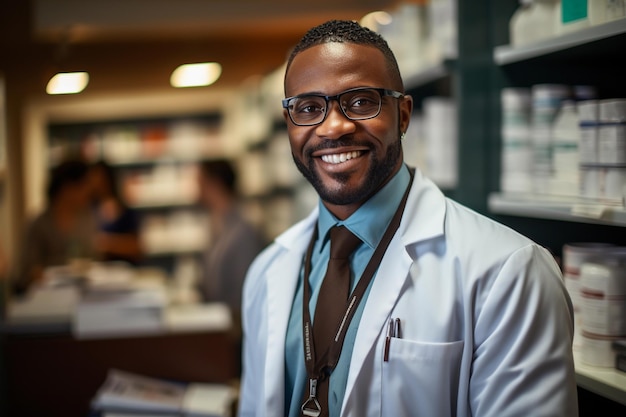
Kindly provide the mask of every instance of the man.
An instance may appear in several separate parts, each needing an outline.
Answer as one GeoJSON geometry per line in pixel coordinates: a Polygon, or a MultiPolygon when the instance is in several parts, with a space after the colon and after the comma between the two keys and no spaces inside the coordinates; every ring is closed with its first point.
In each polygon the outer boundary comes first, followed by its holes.
{"type": "Polygon", "coordinates": [[[224,159],[204,161],[200,166],[199,180],[200,200],[209,212],[211,237],[210,242],[203,255],[201,278],[199,284],[199,291],[204,301],[220,301],[228,304],[238,321],[241,308],[241,297],[243,281],[247,270],[253,260],[265,246],[265,241],[260,233],[241,213],[236,187],[236,173],[231,163],[224,159]]]}
{"type": "Polygon", "coordinates": [[[13,288],[18,295],[26,292],[30,286],[41,282],[44,276],[45,268],[66,265],[81,259],[95,259],[98,255],[94,242],[97,231],[96,222],[89,210],[90,197],[89,166],[81,160],[70,159],[62,162],[51,170],[47,191],[47,205],[43,212],[30,221],[27,226],[21,244],[21,248],[13,279],[13,288]]]}
{"type": "Polygon", "coordinates": [[[244,347],[240,416],[460,416],[576,416],[578,412],[572,351],[573,311],[557,265],[547,251],[521,235],[446,198],[432,182],[403,164],[401,140],[408,127],[413,99],[405,94],[396,61],[383,38],[351,21],[331,21],[310,30],[292,52],[286,67],[284,111],[294,162],[320,195],[319,206],[305,219],[288,230],[254,261],[245,280],[243,313],[244,347]],[[317,311],[318,296],[329,279],[323,278],[330,255],[329,232],[334,225],[344,225],[362,242],[351,256],[351,295],[341,306],[345,312],[331,334],[330,347],[319,348],[316,316],[333,306],[326,304],[317,311]],[[374,274],[367,265],[373,256],[374,274]],[[385,255],[376,260],[382,246],[385,255]]]}

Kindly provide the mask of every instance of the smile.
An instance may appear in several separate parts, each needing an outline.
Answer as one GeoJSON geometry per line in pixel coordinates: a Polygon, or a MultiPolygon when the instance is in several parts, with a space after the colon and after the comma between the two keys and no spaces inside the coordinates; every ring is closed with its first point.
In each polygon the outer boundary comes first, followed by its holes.
{"type": "Polygon", "coordinates": [[[357,157],[361,155],[362,151],[352,151],[348,152],[336,154],[322,155],[321,158],[324,162],[332,164],[338,164],[357,157]]]}

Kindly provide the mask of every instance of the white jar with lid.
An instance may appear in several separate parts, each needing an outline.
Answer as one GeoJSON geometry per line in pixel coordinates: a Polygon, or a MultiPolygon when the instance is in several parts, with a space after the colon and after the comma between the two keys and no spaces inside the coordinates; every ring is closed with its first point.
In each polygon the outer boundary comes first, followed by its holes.
{"type": "Polygon", "coordinates": [[[598,163],[605,165],[626,164],[626,99],[608,99],[599,101],[599,119],[598,142],[598,163]]]}
{"type": "Polygon", "coordinates": [[[554,195],[577,196],[579,191],[579,150],[580,136],[579,119],[576,102],[570,98],[562,101],[559,111],[555,119],[552,130],[552,147],[553,169],[552,187],[554,195]]]}
{"type": "Polygon", "coordinates": [[[501,89],[501,105],[502,111],[501,134],[501,173],[500,184],[502,192],[530,192],[532,187],[532,152],[530,136],[530,122],[531,94],[529,88],[517,88],[511,87],[501,89]]]}
{"type": "Polygon", "coordinates": [[[582,303],[582,331],[591,334],[606,336],[626,336],[626,272],[623,249],[616,249],[608,252],[601,261],[588,262],[582,265],[580,279],[580,288],[582,303]]]}
{"type": "Polygon", "coordinates": [[[533,177],[533,191],[537,193],[552,193],[553,191],[550,186],[553,173],[553,155],[552,130],[555,119],[561,106],[562,101],[570,97],[571,91],[569,85],[557,84],[534,84],[531,89],[532,99],[531,128],[532,159],[533,177]]]}
{"type": "Polygon", "coordinates": [[[617,354],[613,347],[613,342],[625,339],[621,337],[596,335],[583,332],[582,337],[581,355],[580,356],[581,362],[594,367],[614,368],[617,354]]]}
{"type": "Polygon", "coordinates": [[[565,285],[572,302],[575,320],[573,348],[579,350],[582,344],[581,337],[582,309],[582,300],[580,290],[580,270],[583,264],[601,258],[604,253],[615,246],[611,244],[603,242],[573,242],[564,245],[562,249],[562,261],[563,277],[565,285]]]}
{"type": "Polygon", "coordinates": [[[626,0],[588,0],[588,16],[590,25],[597,25],[625,17],[626,15],[626,0]]]}
{"type": "Polygon", "coordinates": [[[598,162],[598,140],[597,140],[599,124],[599,104],[597,99],[580,101],[577,104],[579,120],[580,137],[579,150],[579,164],[594,164],[598,162]]]}
{"type": "Polygon", "coordinates": [[[556,27],[559,3],[561,3],[557,0],[519,0],[520,5],[512,17],[509,23],[510,43],[514,46],[520,46],[544,40],[553,37],[557,31],[556,27]]]}

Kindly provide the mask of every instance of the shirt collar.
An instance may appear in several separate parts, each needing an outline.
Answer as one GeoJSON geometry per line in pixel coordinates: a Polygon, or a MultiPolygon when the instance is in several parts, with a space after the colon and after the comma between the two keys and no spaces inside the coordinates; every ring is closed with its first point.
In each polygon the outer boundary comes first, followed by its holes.
{"type": "Polygon", "coordinates": [[[368,200],[349,217],[342,221],[336,218],[323,204],[321,200],[318,202],[319,206],[318,231],[321,238],[325,240],[331,227],[338,225],[344,225],[372,249],[377,246],[397,208],[410,181],[410,174],[407,166],[403,165],[390,181],[378,192],[368,200]]]}

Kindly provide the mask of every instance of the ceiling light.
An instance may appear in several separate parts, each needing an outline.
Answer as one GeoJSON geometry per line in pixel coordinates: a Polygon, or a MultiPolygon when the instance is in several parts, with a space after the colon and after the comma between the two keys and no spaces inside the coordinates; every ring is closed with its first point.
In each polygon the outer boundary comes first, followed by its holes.
{"type": "Polygon", "coordinates": [[[48,83],[46,88],[46,92],[51,95],[60,94],[73,94],[81,92],[87,86],[89,79],[89,74],[86,72],[68,72],[64,73],[58,73],[51,78],[48,83]]]}
{"type": "Polygon", "coordinates": [[[218,63],[213,62],[209,63],[199,63],[182,65],[174,70],[170,78],[170,82],[173,87],[188,87],[207,86],[213,84],[220,77],[222,69],[221,65],[218,63]]]}
{"type": "Polygon", "coordinates": [[[362,18],[360,22],[362,26],[368,27],[372,30],[377,31],[380,26],[385,26],[391,24],[393,20],[392,16],[388,12],[382,11],[375,11],[370,13],[369,13],[362,18]]]}

